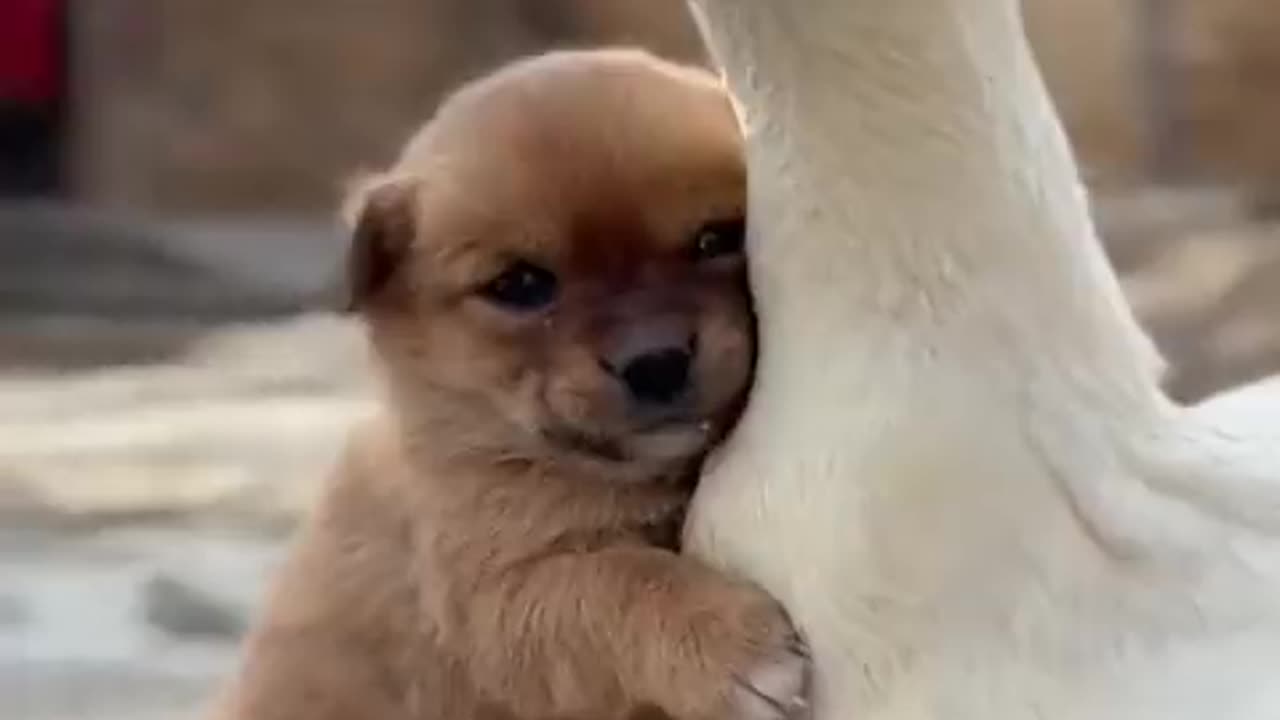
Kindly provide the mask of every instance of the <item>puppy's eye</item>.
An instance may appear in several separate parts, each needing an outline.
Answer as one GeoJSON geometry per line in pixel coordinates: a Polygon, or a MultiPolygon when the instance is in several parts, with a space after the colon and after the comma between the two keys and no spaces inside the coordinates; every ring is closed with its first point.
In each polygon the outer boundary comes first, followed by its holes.
{"type": "Polygon", "coordinates": [[[525,261],[517,261],[496,277],[480,288],[481,294],[492,302],[510,309],[523,310],[535,310],[546,306],[555,298],[558,284],[555,274],[546,269],[525,261]]]}
{"type": "Polygon", "coordinates": [[[703,261],[743,253],[745,236],[745,221],[741,218],[730,219],[710,222],[700,228],[694,237],[693,252],[695,261],[703,261]]]}

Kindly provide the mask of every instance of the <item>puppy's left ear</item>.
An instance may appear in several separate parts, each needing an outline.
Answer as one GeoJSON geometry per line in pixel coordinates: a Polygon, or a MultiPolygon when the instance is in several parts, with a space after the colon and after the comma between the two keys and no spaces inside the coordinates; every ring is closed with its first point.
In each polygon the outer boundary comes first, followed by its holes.
{"type": "Polygon", "coordinates": [[[351,241],[346,262],[347,290],[345,308],[347,312],[362,311],[384,298],[392,289],[397,271],[407,256],[416,228],[414,208],[414,184],[411,178],[382,176],[360,179],[349,194],[343,209],[344,220],[351,229],[351,241]]]}

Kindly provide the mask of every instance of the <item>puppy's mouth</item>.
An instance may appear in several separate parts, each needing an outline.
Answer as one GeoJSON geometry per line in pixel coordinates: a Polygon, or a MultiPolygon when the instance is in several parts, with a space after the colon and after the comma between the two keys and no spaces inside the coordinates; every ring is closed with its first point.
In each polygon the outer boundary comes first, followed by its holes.
{"type": "Polygon", "coordinates": [[[562,425],[544,430],[543,435],[549,442],[584,456],[612,463],[625,463],[639,460],[662,461],[686,459],[696,454],[710,443],[714,428],[710,420],[689,416],[672,416],[647,422],[618,437],[592,433],[562,425]]]}
{"type": "Polygon", "coordinates": [[[622,463],[630,460],[630,456],[619,442],[610,438],[581,431],[563,426],[543,430],[543,437],[553,444],[582,455],[613,463],[622,463]]]}

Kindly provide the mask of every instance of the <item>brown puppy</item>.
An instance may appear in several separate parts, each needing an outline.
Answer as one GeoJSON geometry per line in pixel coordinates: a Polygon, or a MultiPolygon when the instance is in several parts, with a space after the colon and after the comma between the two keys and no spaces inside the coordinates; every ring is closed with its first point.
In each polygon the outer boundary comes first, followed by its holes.
{"type": "Polygon", "coordinates": [[[801,689],[804,662],[786,618],[770,597],[673,552],[697,461],[734,418],[749,382],[754,346],[742,248],[745,173],[735,117],[715,78],[635,51],[559,52],[515,64],[456,93],[408,146],[394,168],[365,182],[352,205],[355,229],[350,268],[354,303],[364,315],[387,378],[387,416],[354,441],[329,495],[306,530],[249,645],[247,663],[223,713],[238,720],[396,720],[623,717],[647,706],[677,718],[778,718],[801,689]]]}

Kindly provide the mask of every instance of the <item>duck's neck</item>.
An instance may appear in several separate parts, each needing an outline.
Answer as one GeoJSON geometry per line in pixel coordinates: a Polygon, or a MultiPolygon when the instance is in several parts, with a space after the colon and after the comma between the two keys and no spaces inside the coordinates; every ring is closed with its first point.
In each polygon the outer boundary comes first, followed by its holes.
{"type": "Polygon", "coordinates": [[[817,373],[839,361],[843,378],[857,376],[846,362],[872,361],[876,353],[932,353],[940,373],[964,363],[996,362],[1015,372],[1033,373],[1040,358],[1088,376],[1098,394],[1154,401],[1158,358],[1136,324],[1097,242],[1075,162],[1025,40],[1017,0],[787,0],[691,0],[700,25],[736,96],[749,139],[753,284],[760,300],[764,353],[761,384],[768,385],[781,360],[791,378],[804,366],[817,373]]]}

